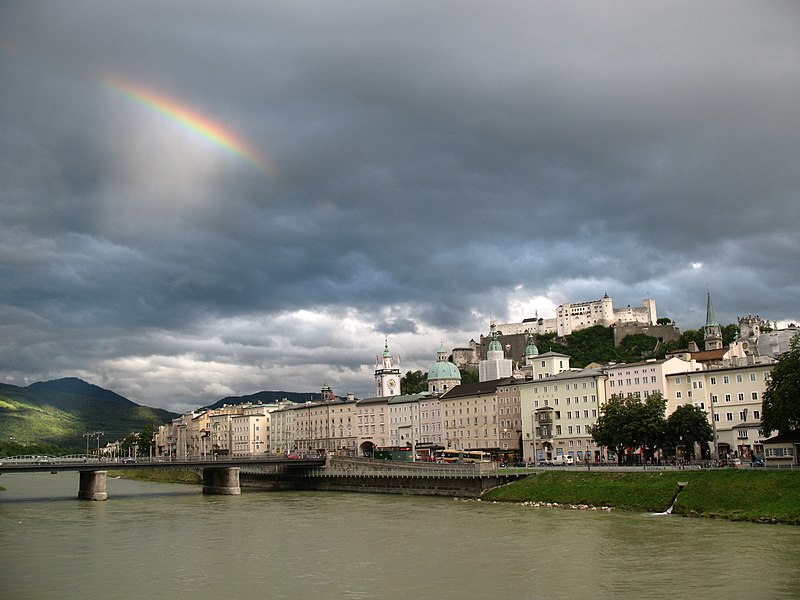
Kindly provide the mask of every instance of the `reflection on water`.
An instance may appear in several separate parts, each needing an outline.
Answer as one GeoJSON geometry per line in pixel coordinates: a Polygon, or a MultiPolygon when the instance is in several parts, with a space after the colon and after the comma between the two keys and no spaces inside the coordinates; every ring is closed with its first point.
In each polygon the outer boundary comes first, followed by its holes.
{"type": "Polygon", "coordinates": [[[200,487],[108,480],[108,502],[77,501],[77,474],[2,476],[6,492],[0,492],[0,586],[4,597],[30,599],[65,598],[106,599],[138,597],[247,598],[262,596],[273,599],[320,598],[374,599],[449,598],[641,599],[646,598],[795,598],[799,596],[800,528],[686,519],[669,515],[587,512],[432,498],[334,493],[245,492],[240,496],[202,496],[200,487]]]}

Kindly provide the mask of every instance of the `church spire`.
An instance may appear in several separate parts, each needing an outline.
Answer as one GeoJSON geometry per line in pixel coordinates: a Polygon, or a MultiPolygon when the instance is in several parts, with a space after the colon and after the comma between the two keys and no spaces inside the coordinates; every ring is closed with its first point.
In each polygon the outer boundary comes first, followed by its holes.
{"type": "Polygon", "coordinates": [[[706,322],[706,327],[714,325],[719,326],[719,324],[716,320],[716,318],[710,294],[710,288],[707,291],[707,299],[706,322]]]}
{"type": "Polygon", "coordinates": [[[721,328],[716,319],[709,289],[707,292],[707,307],[706,322],[704,328],[704,342],[705,350],[719,350],[723,348],[723,341],[721,328]]]}

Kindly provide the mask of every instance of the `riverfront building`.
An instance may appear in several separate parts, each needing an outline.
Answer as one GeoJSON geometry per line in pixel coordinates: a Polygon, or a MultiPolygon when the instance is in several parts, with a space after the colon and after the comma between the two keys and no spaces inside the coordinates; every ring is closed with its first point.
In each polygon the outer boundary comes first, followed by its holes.
{"type": "Polygon", "coordinates": [[[753,455],[764,455],[763,443],[764,437],[759,433],[762,399],[774,363],[753,364],[715,368],[709,370],[680,372],[667,375],[667,415],[683,404],[691,404],[706,411],[717,439],[716,448],[717,457],[733,456],[749,461],[753,455]]]}
{"type": "Polygon", "coordinates": [[[461,450],[498,448],[500,444],[498,424],[498,403],[497,388],[512,384],[515,380],[509,377],[506,378],[459,385],[440,397],[444,436],[444,445],[449,449],[461,450]]]}
{"type": "Polygon", "coordinates": [[[560,456],[571,456],[577,460],[601,460],[601,449],[592,441],[591,430],[599,415],[601,407],[606,401],[606,374],[600,369],[569,369],[569,357],[556,353],[545,353],[534,366],[534,378],[520,384],[520,398],[522,418],[522,436],[523,454],[526,461],[536,462],[552,460],[560,456]]]}
{"type": "Polygon", "coordinates": [[[668,393],[668,384],[667,375],[674,373],[682,373],[699,370],[703,367],[694,360],[688,361],[675,357],[658,360],[654,359],[635,363],[624,363],[608,365],[602,368],[607,377],[607,390],[608,396],[615,395],[621,397],[632,397],[644,399],[649,395],[658,392],[667,399],[668,393]]]}

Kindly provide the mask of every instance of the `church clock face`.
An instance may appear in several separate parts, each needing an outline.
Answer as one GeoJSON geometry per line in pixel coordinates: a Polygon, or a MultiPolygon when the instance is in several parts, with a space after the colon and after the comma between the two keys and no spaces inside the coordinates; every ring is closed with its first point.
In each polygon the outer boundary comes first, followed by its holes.
{"type": "Polygon", "coordinates": [[[391,389],[389,390],[393,390],[396,384],[394,380],[392,379],[391,378],[388,382],[388,387],[391,389]]]}

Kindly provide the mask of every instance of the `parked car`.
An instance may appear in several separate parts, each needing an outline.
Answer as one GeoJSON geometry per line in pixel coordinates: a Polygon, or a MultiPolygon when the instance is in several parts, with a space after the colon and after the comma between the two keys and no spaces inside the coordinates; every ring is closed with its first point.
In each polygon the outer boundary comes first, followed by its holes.
{"type": "Polygon", "coordinates": [[[756,458],[752,461],[751,466],[754,467],[763,467],[765,466],[764,459],[762,458],[756,458]]]}
{"type": "Polygon", "coordinates": [[[555,465],[574,465],[574,460],[573,456],[569,455],[560,455],[555,457],[554,461],[553,461],[555,465]]]}

